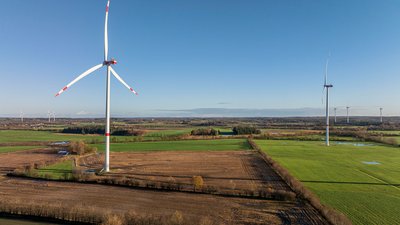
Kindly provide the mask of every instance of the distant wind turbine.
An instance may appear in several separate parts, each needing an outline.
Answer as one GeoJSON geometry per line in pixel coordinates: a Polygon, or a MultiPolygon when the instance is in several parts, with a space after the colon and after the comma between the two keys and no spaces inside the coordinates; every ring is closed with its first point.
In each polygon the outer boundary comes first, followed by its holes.
{"type": "Polygon", "coordinates": [[[383,109],[381,106],[380,111],[380,122],[383,123],[383,109]]]}
{"type": "Polygon", "coordinates": [[[51,114],[49,110],[48,112],[48,121],[50,124],[51,120],[51,114]]]}
{"type": "Polygon", "coordinates": [[[328,146],[330,145],[329,140],[329,88],[331,88],[334,86],[330,84],[328,84],[328,70],[329,56],[326,62],[325,73],[324,86],[323,86],[326,91],[326,146],[328,146]]]}
{"type": "Polygon", "coordinates": [[[110,2],[110,0],[107,1],[105,16],[104,37],[104,60],[102,63],[95,66],[86,71],[80,75],[78,77],[68,84],[55,95],[58,96],[65,91],[71,86],[78,81],[86,76],[103,67],[105,65],[107,69],[106,84],[106,126],[105,130],[106,144],[106,149],[104,169],[105,172],[109,172],[109,165],[110,143],[110,73],[112,73],[116,79],[120,82],[132,92],[137,95],[137,92],[126,83],[116,72],[111,66],[117,64],[116,60],[112,58],[110,61],[108,58],[108,17],[110,2]]]}
{"type": "Polygon", "coordinates": [[[334,111],[334,121],[336,125],[337,122],[337,109],[335,106],[334,111]]]}
{"type": "Polygon", "coordinates": [[[350,107],[348,106],[346,107],[347,115],[347,124],[349,124],[349,111],[350,107]]]}
{"type": "Polygon", "coordinates": [[[24,115],[23,111],[20,111],[20,116],[21,122],[24,122],[24,115]]]}

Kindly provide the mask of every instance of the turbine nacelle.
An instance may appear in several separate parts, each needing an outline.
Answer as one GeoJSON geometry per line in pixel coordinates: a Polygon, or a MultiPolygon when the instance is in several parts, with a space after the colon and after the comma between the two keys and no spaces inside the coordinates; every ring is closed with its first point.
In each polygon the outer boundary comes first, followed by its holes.
{"type": "Polygon", "coordinates": [[[326,84],[325,83],[324,88],[332,88],[334,86],[330,84],[326,84]]]}
{"type": "Polygon", "coordinates": [[[112,59],[108,61],[104,61],[103,64],[104,65],[108,65],[106,66],[113,65],[117,64],[117,61],[114,59],[112,59]]]}

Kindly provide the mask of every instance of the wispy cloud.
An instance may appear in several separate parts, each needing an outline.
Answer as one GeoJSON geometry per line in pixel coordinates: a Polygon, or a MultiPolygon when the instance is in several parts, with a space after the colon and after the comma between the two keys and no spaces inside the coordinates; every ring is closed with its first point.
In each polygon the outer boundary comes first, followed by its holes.
{"type": "Polygon", "coordinates": [[[84,116],[90,115],[90,113],[86,111],[80,111],[76,113],[76,115],[83,116],[84,116]]]}
{"type": "Polygon", "coordinates": [[[232,108],[198,108],[194,109],[190,109],[170,110],[159,110],[171,116],[199,117],[278,117],[301,116],[319,116],[323,115],[323,109],[315,108],[307,108],[285,109],[254,109],[232,108]]]}

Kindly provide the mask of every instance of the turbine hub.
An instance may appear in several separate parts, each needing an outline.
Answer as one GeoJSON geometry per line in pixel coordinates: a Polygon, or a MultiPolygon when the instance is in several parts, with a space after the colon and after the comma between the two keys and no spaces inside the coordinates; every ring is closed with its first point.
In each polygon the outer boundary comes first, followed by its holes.
{"type": "Polygon", "coordinates": [[[104,61],[103,64],[106,65],[113,65],[117,64],[117,61],[114,59],[112,59],[108,61],[104,61]]]}

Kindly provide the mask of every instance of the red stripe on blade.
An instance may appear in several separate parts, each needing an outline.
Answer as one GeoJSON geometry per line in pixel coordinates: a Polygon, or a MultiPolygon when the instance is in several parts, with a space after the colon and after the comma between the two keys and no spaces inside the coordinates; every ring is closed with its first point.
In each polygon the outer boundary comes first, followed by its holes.
{"type": "Polygon", "coordinates": [[[64,87],[62,90],[64,91],[67,90],[68,87],[64,87]]]}

